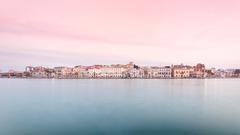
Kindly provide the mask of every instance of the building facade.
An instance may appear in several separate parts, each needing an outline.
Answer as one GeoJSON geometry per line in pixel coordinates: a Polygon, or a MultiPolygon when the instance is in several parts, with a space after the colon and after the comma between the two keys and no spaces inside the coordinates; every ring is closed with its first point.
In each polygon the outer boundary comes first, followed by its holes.
{"type": "Polygon", "coordinates": [[[74,76],[73,72],[73,68],[65,67],[54,67],[55,77],[56,78],[75,78],[72,76],[74,76]]]}
{"type": "Polygon", "coordinates": [[[205,66],[204,64],[197,64],[197,65],[193,67],[193,71],[191,72],[190,73],[191,78],[204,78],[205,76],[205,69],[206,71],[205,66]]]}
{"type": "Polygon", "coordinates": [[[178,65],[174,66],[173,65],[172,72],[172,77],[175,78],[190,78],[191,77],[191,73],[192,73],[194,69],[190,66],[178,65]]]}
{"type": "Polygon", "coordinates": [[[140,68],[132,68],[130,69],[129,69],[123,72],[123,78],[144,78],[144,70],[140,68]]]}

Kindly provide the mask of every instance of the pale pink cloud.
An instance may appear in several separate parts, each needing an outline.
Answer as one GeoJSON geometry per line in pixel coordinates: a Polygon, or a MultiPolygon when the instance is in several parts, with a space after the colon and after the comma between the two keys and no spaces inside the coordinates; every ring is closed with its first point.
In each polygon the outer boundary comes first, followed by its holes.
{"type": "MultiPolygon", "coordinates": [[[[14,52],[25,53],[24,49],[20,48],[26,48],[32,51],[40,52],[44,50],[55,52],[61,52],[65,54],[73,54],[72,58],[74,62],[78,62],[75,53],[78,53],[77,57],[89,56],[92,61],[100,56],[104,57],[103,62],[108,62],[105,57],[109,56],[117,61],[122,58],[124,62],[132,59],[136,61],[159,63],[166,61],[170,63],[183,62],[187,62],[191,63],[198,62],[204,62],[212,66],[218,65],[240,67],[240,56],[238,52],[240,40],[239,38],[240,32],[240,1],[236,0],[137,0],[40,0],[7,0],[0,0],[0,47],[8,51],[9,56],[14,48],[19,48],[14,52]],[[94,55],[96,51],[92,49],[96,49],[98,54],[94,55]]],[[[7,59],[6,54],[0,52],[1,62],[7,59]]],[[[63,64],[68,62],[63,60],[63,64]]],[[[29,63],[35,60],[29,60],[29,63]]],[[[24,62],[24,58],[20,61],[24,62]]]]}

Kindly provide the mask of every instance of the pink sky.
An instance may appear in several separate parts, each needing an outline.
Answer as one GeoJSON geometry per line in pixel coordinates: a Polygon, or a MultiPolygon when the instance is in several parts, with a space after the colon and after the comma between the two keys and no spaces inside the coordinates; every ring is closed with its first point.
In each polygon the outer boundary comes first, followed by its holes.
{"type": "Polygon", "coordinates": [[[53,66],[62,65],[71,66],[81,64],[86,65],[100,63],[106,64],[115,63],[125,63],[129,61],[133,61],[141,65],[160,65],[184,63],[193,64],[200,62],[204,63],[209,67],[213,66],[227,68],[240,68],[240,0],[83,0],[0,0],[0,69],[4,70],[10,68],[17,69],[21,69],[26,65],[34,65],[53,66]]]}

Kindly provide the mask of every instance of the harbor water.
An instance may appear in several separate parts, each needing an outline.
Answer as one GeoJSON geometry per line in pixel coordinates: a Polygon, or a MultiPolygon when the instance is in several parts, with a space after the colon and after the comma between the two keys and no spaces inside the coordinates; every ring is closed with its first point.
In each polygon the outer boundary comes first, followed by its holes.
{"type": "Polygon", "coordinates": [[[240,135],[240,79],[167,79],[163,80],[159,79],[126,79],[128,80],[120,79],[84,79],[80,80],[48,79],[0,79],[0,135],[162,135],[240,135]]]}

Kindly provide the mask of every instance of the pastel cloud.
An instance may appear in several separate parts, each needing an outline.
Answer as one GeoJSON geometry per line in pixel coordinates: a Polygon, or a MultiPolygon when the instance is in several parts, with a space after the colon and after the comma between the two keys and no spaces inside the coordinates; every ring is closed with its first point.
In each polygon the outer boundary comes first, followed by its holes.
{"type": "Polygon", "coordinates": [[[183,62],[195,63],[196,62],[204,62],[210,66],[236,67],[240,67],[240,55],[237,50],[240,50],[239,44],[240,26],[240,2],[237,0],[198,0],[194,1],[190,0],[117,0],[87,0],[41,0],[36,1],[30,0],[7,0],[9,1],[0,0],[0,47],[3,48],[0,52],[0,60],[2,64],[8,61],[6,65],[10,66],[19,61],[23,64],[40,64],[49,63],[49,65],[63,64],[82,64],[120,62],[126,62],[130,60],[134,60],[143,64],[165,64],[183,62]],[[16,54],[23,54],[27,57],[21,58],[16,56],[16,54]],[[89,61],[85,60],[79,60],[87,57],[89,61]],[[35,61],[34,56],[37,57],[38,62],[35,61]]]}

